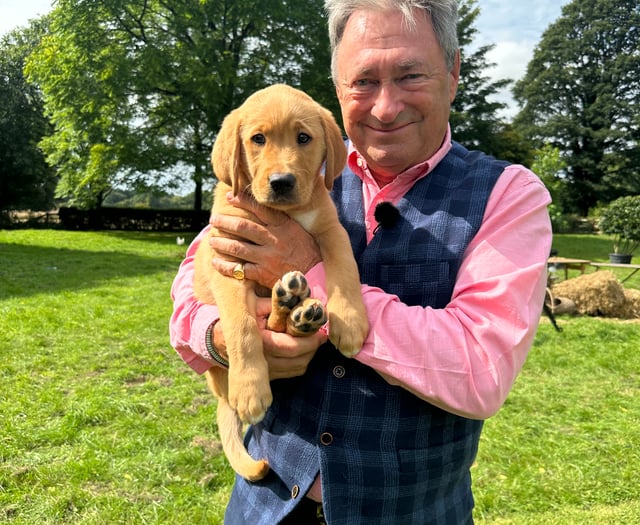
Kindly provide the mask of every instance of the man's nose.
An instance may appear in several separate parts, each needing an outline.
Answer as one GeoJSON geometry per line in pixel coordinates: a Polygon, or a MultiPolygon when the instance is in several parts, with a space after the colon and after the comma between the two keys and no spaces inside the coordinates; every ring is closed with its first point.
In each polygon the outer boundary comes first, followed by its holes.
{"type": "Polygon", "coordinates": [[[387,82],[381,84],[376,92],[371,114],[382,123],[389,123],[393,122],[401,111],[403,106],[401,99],[401,89],[392,82],[387,82]]]}

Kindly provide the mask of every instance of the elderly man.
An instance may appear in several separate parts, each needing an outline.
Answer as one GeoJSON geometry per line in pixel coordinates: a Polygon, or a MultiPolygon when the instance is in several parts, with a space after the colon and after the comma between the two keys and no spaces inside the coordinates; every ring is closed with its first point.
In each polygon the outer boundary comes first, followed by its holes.
{"type": "MultiPolygon", "coordinates": [[[[274,403],[263,421],[249,428],[246,442],[253,456],[268,458],[272,471],[257,484],[237,478],[225,518],[227,524],[468,524],[473,522],[470,468],[475,458],[483,422],[501,407],[531,347],[542,307],[551,234],[547,208],[550,199],[542,183],[527,168],[498,161],[479,152],[470,152],[452,140],[448,120],[459,79],[460,61],[456,35],[457,9],[456,0],[326,0],[333,57],[332,72],[348,138],[348,163],[332,194],[358,263],[371,332],[355,359],[345,359],[327,342],[325,335],[299,339],[263,330],[265,354],[270,365],[274,403]]],[[[256,212],[263,225],[228,216],[212,217],[212,225],[244,240],[212,239],[216,251],[244,259],[245,276],[270,287],[286,270],[302,269],[315,293],[323,295],[323,265],[313,240],[297,224],[240,196],[231,201],[256,212]]],[[[191,286],[196,238],[174,283],[171,335],[175,349],[198,373],[224,362],[224,339],[214,306],[197,304],[191,286]]],[[[219,271],[230,275],[235,265],[221,258],[211,262],[219,271]]]]}

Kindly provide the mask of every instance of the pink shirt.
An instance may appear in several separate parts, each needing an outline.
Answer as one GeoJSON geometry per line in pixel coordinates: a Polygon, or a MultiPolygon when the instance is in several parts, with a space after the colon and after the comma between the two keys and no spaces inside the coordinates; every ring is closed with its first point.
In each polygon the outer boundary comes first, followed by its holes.
{"type": "MultiPolygon", "coordinates": [[[[551,229],[547,208],[551,198],[543,184],[530,170],[518,165],[507,167],[496,183],[487,204],[481,228],[466,250],[450,303],[443,309],[404,305],[398,298],[379,289],[363,285],[362,290],[370,325],[370,331],[363,348],[355,359],[375,369],[390,383],[400,385],[430,403],[450,412],[471,418],[484,419],[493,415],[501,407],[523,364],[533,341],[541,313],[546,281],[546,261],[551,247],[551,229]]],[[[214,365],[205,348],[204,337],[207,328],[217,317],[216,306],[200,304],[193,297],[192,285],[194,269],[193,258],[203,231],[189,248],[172,287],[174,310],[170,323],[171,343],[186,363],[200,373],[214,365]]],[[[367,233],[370,240],[376,224],[372,214],[376,204],[383,200],[397,202],[418,179],[428,175],[451,148],[449,132],[439,151],[429,160],[410,169],[382,188],[373,180],[364,162],[354,150],[350,149],[348,164],[363,181],[367,233]]],[[[317,264],[306,275],[315,296],[325,301],[323,264],[317,264]]]]}

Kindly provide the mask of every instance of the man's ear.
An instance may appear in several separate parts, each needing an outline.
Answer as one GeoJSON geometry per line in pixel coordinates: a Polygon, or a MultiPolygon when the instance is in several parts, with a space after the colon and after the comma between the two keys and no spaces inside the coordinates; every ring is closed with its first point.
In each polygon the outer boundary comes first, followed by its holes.
{"type": "Polygon", "coordinates": [[[455,55],[454,64],[450,72],[449,71],[450,79],[449,91],[450,99],[450,103],[453,103],[456,95],[460,76],[460,51],[458,50],[455,55]]]}

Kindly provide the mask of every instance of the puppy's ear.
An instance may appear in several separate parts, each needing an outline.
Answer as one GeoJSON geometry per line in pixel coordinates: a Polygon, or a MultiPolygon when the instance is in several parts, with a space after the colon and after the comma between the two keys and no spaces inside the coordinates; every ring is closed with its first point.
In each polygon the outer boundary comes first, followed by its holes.
{"type": "Polygon", "coordinates": [[[224,120],[217,136],[212,150],[211,159],[213,170],[216,177],[221,181],[232,187],[233,193],[235,196],[249,184],[249,179],[247,163],[241,137],[242,113],[241,109],[236,109],[229,114],[224,120]]]}
{"type": "Polygon", "coordinates": [[[326,150],[325,177],[325,185],[329,190],[332,188],[334,179],[340,175],[345,166],[347,155],[347,150],[340,129],[335,120],[331,112],[322,107],[322,123],[325,136],[326,150]]]}

